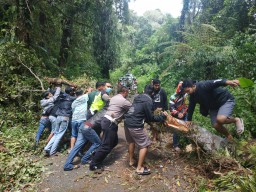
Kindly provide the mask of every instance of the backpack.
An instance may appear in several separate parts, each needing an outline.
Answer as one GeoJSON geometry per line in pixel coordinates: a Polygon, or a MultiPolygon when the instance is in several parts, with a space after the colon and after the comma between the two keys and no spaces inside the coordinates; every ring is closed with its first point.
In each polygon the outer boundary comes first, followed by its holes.
{"type": "Polygon", "coordinates": [[[51,112],[54,107],[55,106],[52,106],[48,108],[43,114],[43,115],[50,116],[51,112]]]}
{"type": "Polygon", "coordinates": [[[59,97],[55,100],[54,105],[53,107],[52,105],[49,115],[57,117],[55,116],[57,116],[56,113],[58,109],[61,102],[59,98],[59,97]]]}

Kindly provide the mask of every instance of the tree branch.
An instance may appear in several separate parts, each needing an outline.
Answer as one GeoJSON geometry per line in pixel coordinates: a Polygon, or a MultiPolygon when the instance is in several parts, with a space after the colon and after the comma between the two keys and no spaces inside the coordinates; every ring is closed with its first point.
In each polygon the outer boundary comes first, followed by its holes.
{"type": "Polygon", "coordinates": [[[31,15],[31,11],[28,4],[28,0],[26,0],[26,4],[28,9],[31,15]]]}
{"type": "Polygon", "coordinates": [[[32,68],[30,68],[24,64],[21,60],[20,56],[18,56],[18,58],[21,64],[28,69],[33,76],[39,81],[41,85],[42,91],[45,91],[43,84],[41,80],[31,69],[32,68]]]}
{"type": "Polygon", "coordinates": [[[43,91],[39,89],[37,90],[25,89],[22,89],[18,91],[21,92],[41,92],[43,91]]]}

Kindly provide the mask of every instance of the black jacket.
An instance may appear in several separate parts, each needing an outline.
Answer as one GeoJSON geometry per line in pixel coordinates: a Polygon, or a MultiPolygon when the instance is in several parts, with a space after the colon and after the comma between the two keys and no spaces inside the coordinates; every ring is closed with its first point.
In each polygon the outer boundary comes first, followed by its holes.
{"type": "Polygon", "coordinates": [[[161,122],[165,120],[165,116],[161,115],[155,116],[152,114],[153,107],[153,103],[151,98],[149,95],[145,94],[139,94],[139,95],[135,97],[132,105],[128,112],[124,115],[125,119],[124,123],[126,127],[131,128],[143,128],[144,126],[144,121],[149,122],[155,121],[156,122],[161,122]]]}
{"type": "Polygon", "coordinates": [[[51,109],[49,115],[57,117],[57,114],[56,113],[59,108],[59,107],[61,103],[60,98],[62,96],[60,96],[55,100],[54,105],[51,109]]]}
{"type": "Polygon", "coordinates": [[[234,100],[234,97],[225,89],[219,87],[222,86],[226,86],[226,79],[220,79],[216,80],[212,80],[202,81],[196,83],[196,89],[194,93],[190,95],[188,113],[188,121],[192,121],[192,117],[196,104],[199,103],[200,105],[200,113],[205,116],[207,116],[209,112],[210,109],[218,109],[230,99],[230,100],[234,100]]]}
{"type": "Polygon", "coordinates": [[[61,116],[70,117],[72,116],[72,110],[71,106],[72,102],[77,98],[72,96],[71,96],[68,94],[64,93],[63,95],[59,96],[60,102],[59,107],[56,113],[57,116],[61,116]]]}
{"type": "Polygon", "coordinates": [[[156,92],[155,91],[152,93],[153,105],[153,110],[157,109],[158,108],[162,108],[163,111],[168,110],[168,106],[167,95],[164,89],[160,88],[160,90],[156,92]]]}

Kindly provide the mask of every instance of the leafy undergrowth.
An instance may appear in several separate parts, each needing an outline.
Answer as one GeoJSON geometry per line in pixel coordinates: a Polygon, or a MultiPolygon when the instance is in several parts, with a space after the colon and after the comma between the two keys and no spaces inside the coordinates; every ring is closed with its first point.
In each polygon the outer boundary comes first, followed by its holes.
{"type": "MultiPolygon", "coordinates": [[[[188,145],[190,142],[181,137],[181,145],[183,145],[183,151],[180,155],[180,158],[188,165],[189,165],[195,169],[198,177],[200,177],[201,182],[197,182],[199,192],[200,191],[236,191],[255,192],[256,190],[256,140],[254,139],[246,141],[244,140],[236,140],[236,142],[231,145],[232,147],[218,152],[213,155],[209,155],[205,154],[202,150],[197,148],[192,144],[188,145]]],[[[163,140],[167,140],[171,137],[164,137],[163,140]]]]}
{"type": "Polygon", "coordinates": [[[256,142],[252,140],[248,141],[250,142],[241,141],[237,143],[234,149],[228,151],[227,149],[210,156],[206,156],[202,152],[200,160],[196,156],[196,152],[194,151],[190,153],[184,153],[188,163],[198,162],[194,164],[195,168],[199,170],[201,176],[206,176],[207,180],[203,182],[200,188],[200,191],[231,191],[256,192],[256,172],[255,168],[256,154],[256,142]]]}
{"type": "Polygon", "coordinates": [[[43,170],[42,166],[41,166],[39,161],[33,158],[31,151],[32,147],[34,143],[35,129],[36,123],[34,122],[26,126],[24,125],[17,125],[14,127],[9,126],[4,122],[1,127],[0,138],[0,160],[1,164],[0,171],[0,191],[17,191],[21,190],[30,191],[34,191],[34,183],[40,181],[40,174],[43,170]]]}
{"type": "Polygon", "coordinates": [[[218,178],[213,181],[214,185],[213,189],[217,190],[236,191],[251,192],[255,192],[256,190],[256,171],[255,167],[256,163],[256,140],[250,140],[248,141],[240,141],[238,144],[235,158],[233,158],[233,161],[236,161],[239,166],[237,169],[232,170],[224,174],[223,174],[218,178]]]}

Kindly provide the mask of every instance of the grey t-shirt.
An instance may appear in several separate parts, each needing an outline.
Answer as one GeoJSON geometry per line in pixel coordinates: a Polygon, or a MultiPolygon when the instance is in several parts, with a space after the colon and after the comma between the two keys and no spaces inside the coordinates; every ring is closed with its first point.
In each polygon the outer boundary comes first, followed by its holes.
{"type": "Polygon", "coordinates": [[[106,114],[107,115],[113,118],[118,122],[121,121],[122,118],[124,114],[128,111],[132,104],[131,103],[131,102],[124,98],[121,94],[118,94],[116,95],[110,99],[109,107],[108,108],[106,114]]]}

